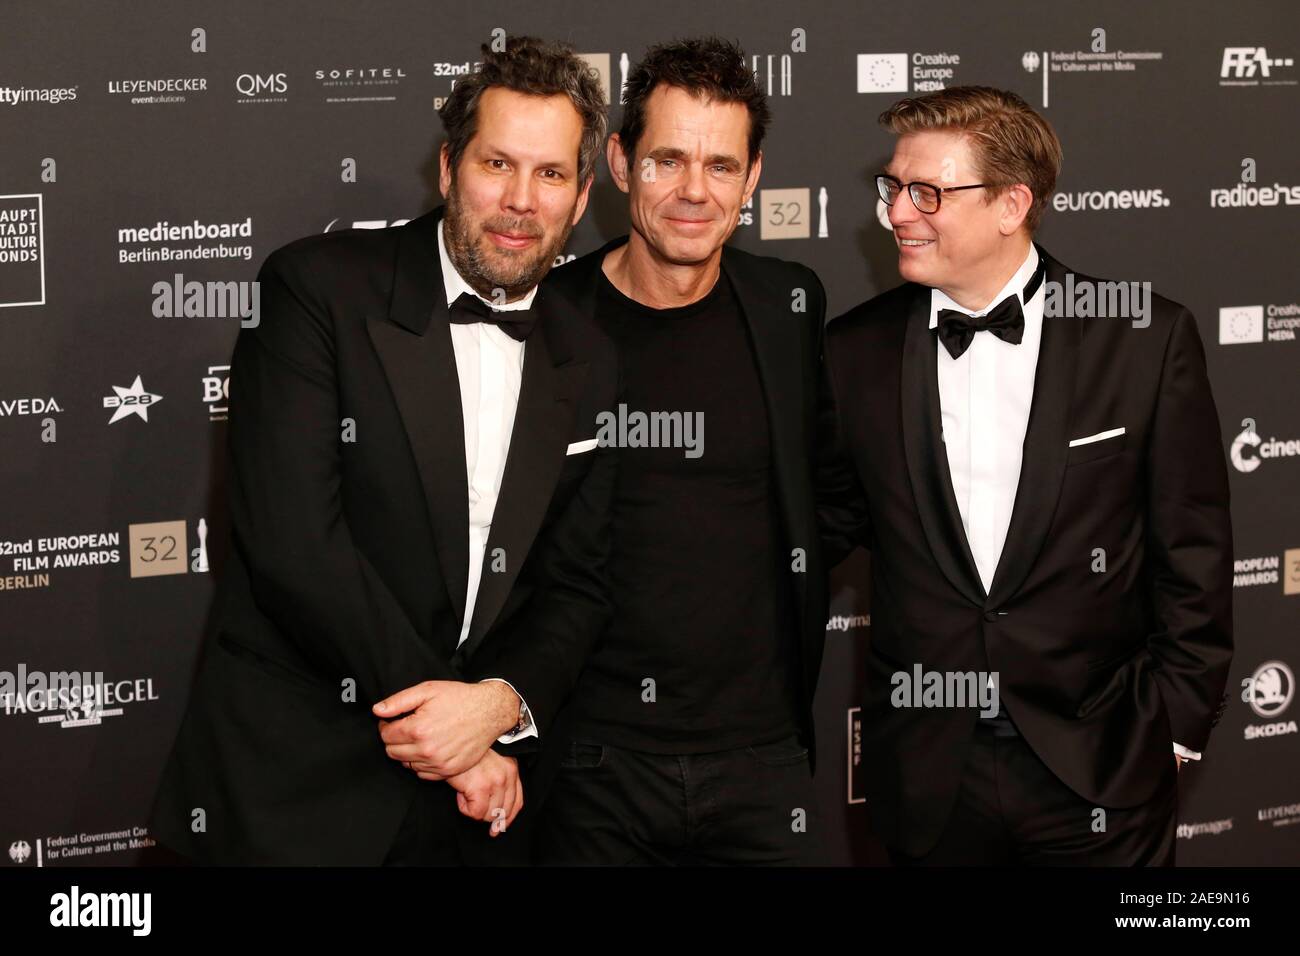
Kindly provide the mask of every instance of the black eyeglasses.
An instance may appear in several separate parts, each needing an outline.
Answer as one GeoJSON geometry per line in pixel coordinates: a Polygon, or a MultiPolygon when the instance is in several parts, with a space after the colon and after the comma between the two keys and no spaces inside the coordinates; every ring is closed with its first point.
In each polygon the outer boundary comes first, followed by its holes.
{"type": "Polygon", "coordinates": [[[889,206],[893,206],[905,185],[908,190],[913,203],[920,212],[931,215],[940,208],[942,193],[977,188],[984,188],[987,184],[975,184],[952,187],[938,187],[928,183],[918,181],[905,184],[895,177],[885,174],[878,174],[875,179],[880,198],[889,206]]]}

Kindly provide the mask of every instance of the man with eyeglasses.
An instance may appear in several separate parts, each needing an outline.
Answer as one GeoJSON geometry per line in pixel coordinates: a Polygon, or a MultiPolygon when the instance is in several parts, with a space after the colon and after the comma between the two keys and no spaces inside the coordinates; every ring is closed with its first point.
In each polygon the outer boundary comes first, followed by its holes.
{"type": "Polygon", "coordinates": [[[1014,94],[982,87],[958,87],[896,103],[880,119],[898,138],[891,161],[875,180],[897,243],[903,285],[851,310],[827,328],[827,365],[838,412],[839,464],[826,469],[821,517],[831,563],[857,543],[873,549],[873,623],[864,706],[864,755],[873,776],[871,811],[875,827],[899,865],[1024,864],[1169,865],[1173,863],[1177,767],[1200,758],[1221,708],[1231,655],[1231,534],[1220,430],[1195,319],[1184,307],[1158,296],[1126,314],[1086,318],[1061,305],[1061,289],[1108,288],[1069,270],[1032,241],[1061,165],[1061,146],[1049,124],[1014,94]]]}

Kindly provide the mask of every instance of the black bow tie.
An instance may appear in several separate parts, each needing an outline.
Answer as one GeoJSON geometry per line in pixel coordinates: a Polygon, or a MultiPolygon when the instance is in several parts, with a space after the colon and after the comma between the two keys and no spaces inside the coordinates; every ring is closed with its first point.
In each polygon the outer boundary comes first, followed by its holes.
{"type": "Polygon", "coordinates": [[[954,360],[960,357],[970,345],[978,331],[989,331],[1004,342],[1017,345],[1023,340],[1024,320],[1021,298],[1027,303],[1036,292],[1045,274],[1045,264],[1040,253],[1039,266],[1019,296],[1012,294],[999,303],[983,317],[977,318],[958,310],[942,309],[938,312],[936,330],[940,340],[954,360]]]}
{"type": "Polygon", "coordinates": [[[452,324],[465,324],[484,323],[495,325],[516,341],[525,341],[535,325],[536,318],[531,308],[514,310],[498,310],[489,305],[476,295],[462,292],[449,306],[449,319],[452,324]]]}

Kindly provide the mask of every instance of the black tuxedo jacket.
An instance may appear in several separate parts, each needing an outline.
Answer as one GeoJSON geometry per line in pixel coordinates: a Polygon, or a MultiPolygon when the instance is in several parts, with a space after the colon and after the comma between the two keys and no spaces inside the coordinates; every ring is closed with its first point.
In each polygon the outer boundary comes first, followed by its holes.
{"type": "MultiPolygon", "coordinates": [[[[817,529],[814,484],[823,370],[821,363],[825,322],[825,292],[815,272],[799,263],[749,253],[724,245],[720,270],[731,282],[749,332],[768,417],[774,485],[778,493],[784,538],[778,545],[791,557],[788,566],[795,564],[794,549],[802,549],[803,570],[791,573],[800,660],[794,661],[802,691],[801,723],[813,770],[817,764],[812,702],[822,660],[828,611],[827,570],[817,529]]],[[[608,253],[628,241],[626,235],[552,272],[545,281],[584,315],[596,315],[601,264],[608,253]]],[[[563,747],[547,748],[543,743],[543,762],[551,773],[563,747]]]]}
{"type": "MultiPolygon", "coordinates": [[[[458,649],[468,574],[468,501],[461,401],[437,246],[438,209],[397,229],[345,231],[301,239],[271,253],[261,270],[261,325],[240,331],[233,358],[229,443],[232,556],[219,585],[217,625],[204,647],[189,707],[161,784],[152,824],[161,844],[201,861],[226,863],[377,864],[383,860],[418,789],[449,785],[421,780],[385,755],[370,705],[389,694],[428,679],[507,678],[525,699],[543,736],[551,732],[572,675],[608,613],[602,577],[614,473],[612,449],[567,455],[568,445],[594,436],[597,413],[615,404],[618,368],[612,345],[590,318],[544,287],[533,300],[539,322],[527,341],[516,418],[486,554],[503,549],[505,570],[483,572],[468,638],[458,649]],[[193,823],[195,808],[203,810],[203,831],[193,823]]],[[[487,824],[461,818],[466,838],[487,846],[487,824]]],[[[526,755],[534,740],[500,749],[526,755]]],[[[525,804],[537,797],[525,781],[525,804]]]]}
{"type": "MultiPolygon", "coordinates": [[[[829,324],[826,351],[844,457],[825,471],[823,520],[833,560],[859,542],[872,548],[872,629],[864,705],[864,754],[874,782],[868,801],[877,831],[888,845],[919,856],[936,843],[956,797],[979,709],[893,708],[890,678],[895,671],[996,671],[1003,705],[1031,747],[1060,780],[1098,807],[1130,807],[1143,803],[1175,770],[1172,742],[1202,750],[1221,704],[1232,653],[1232,556],[1228,485],[1219,426],[1194,317],[1178,304],[1154,295],[1148,328],[1124,318],[1045,317],[1020,478],[1007,538],[989,593],[985,593],[968,546],[942,443],[935,334],[928,330],[930,289],[909,282],[857,307],[829,324]],[[1121,427],[1123,435],[1071,447],[1069,441],[1121,427]],[[1104,549],[1105,571],[1095,572],[1097,549],[1104,549]]],[[[1041,250],[1050,282],[1064,283],[1068,270],[1041,250]]]]}

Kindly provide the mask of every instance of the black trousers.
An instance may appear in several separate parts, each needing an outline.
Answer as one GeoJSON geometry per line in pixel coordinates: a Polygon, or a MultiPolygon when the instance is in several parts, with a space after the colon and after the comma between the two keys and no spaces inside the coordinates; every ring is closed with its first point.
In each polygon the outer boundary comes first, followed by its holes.
{"type": "Polygon", "coordinates": [[[652,754],[604,744],[571,741],[539,819],[538,848],[540,862],[549,865],[813,865],[823,861],[821,823],[809,763],[808,749],[793,736],[773,743],[711,753],[676,755],[652,754]]]}
{"type": "Polygon", "coordinates": [[[1056,777],[1019,734],[1001,735],[981,720],[965,765],[956,805],[936,846],[922,857],[909,857],[890,848],[891,859],[898,866],[1023,865],[1120,866],[1170,866],[1174,864],[1177,796],[1176,773],[1172,748],[1163,784],[1150,801],[1135,808],[1102,808],[1082,799],[1056,777]]]}

